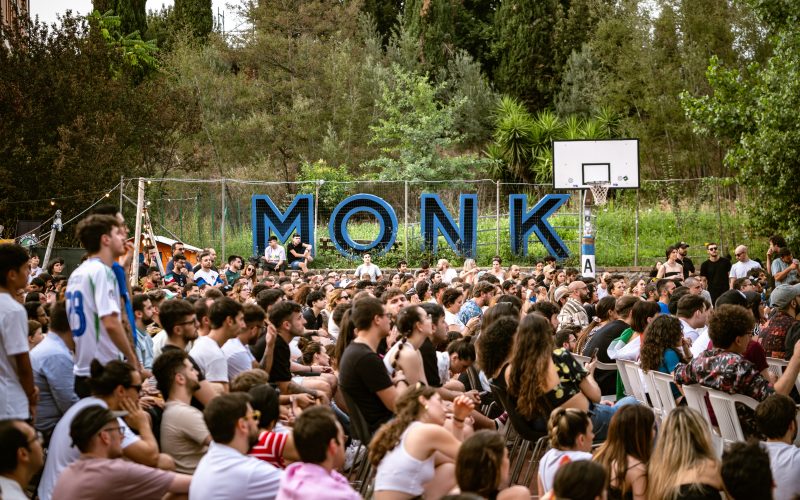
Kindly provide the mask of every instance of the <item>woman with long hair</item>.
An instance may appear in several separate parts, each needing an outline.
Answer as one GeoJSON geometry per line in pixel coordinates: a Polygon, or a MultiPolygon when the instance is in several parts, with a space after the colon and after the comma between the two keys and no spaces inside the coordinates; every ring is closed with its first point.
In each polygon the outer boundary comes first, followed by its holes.
{"type": "Polygon", "coordinates": [[[529,421],[534,429],[543,429],[543,419],[556,408],[573,408],[591,413],[596,442],[605,440],[610,420],[616,410],[623,405],[637,403],[634,397],[624,397],[612,406],[600,403],[601,391],[593,375],[596,364],[596,358],[584,368],[563,348],[554,349],[552,326],[547,319],[537,314],[525,316],[520,324],[516,334],[510,363],[505,366],[494,382],[506,384],[510,401],[519,415],[529,421]]]}
{"type": "Polygon", "coordinates": [[[475,279],[479,270],[475,260],[470,258],[469,258],[464,261],[463,270],[458,274],[463,283],[471,285],[475,283],[475,279]]]}
{"type": "Polygon", "coordinates": [[[251,303],[255,303],[255,301],[251,294],[252,290],[252,286],[250,285],[249,281],[245,280],[238,280],[233,286],[232,291],[232,295],[234,300],[241,304],[251,303]]]}
{"type": "Polygon", "coordinates": [[[344,289],[337,288],[331,291],[327,296],[327,305],[325,310],[328,314],[328,334],[335,339],[337,339],[340,331],[340,327],[334,320],[334,310],[341,304],[349,305],[351,298],[350,293],[344,289]]]}
{"type": "Polygon", "coordinates": [[[616,412],[611,421],[607,439],[594,456],[594,460],[604,466],[610,476],[608,493],[609,499],[645,500],[647,491],[647,465],[651,456],[655,434],[654,415],[651,409],[641,405],[627,405],[616,412]]]}
{"type": "Polygon", "coordinates": [[[503,435],[495,431],[483,430],[477,432],[465,440],[460,447],[456,461],[455,472],[457,482],[462,494],[467,493],[475,493],[486,499],[507,500],[530,500],[531,492],[524,486],[509,486],[509,475],[510,463],[508,453],[503,435]]]}
{"type": "Polygon", "coordinates": [[[308,341],[302,348],[302,355],[300,360],[301,364],[308,366],[316,366],[331,367],[330,358],[325,347],[320,342],[314,341],[308,341]]]}
{"type": "MultiPolygon", "coordinates": [[[[631,326],[627,329],[617,338],[612,341],[608,348],[608,354],[611,359],[618,359],[635,361],[639,359],[640,353],[645,331],[648,326],[660,313],[660,308],[657,303],[640,300],[633,305],[631,312],[631,326]]],[[[618,371],[617,376],[616,390],[617,400],[625,396],[624,384],[618,371]]]]}
{"type": "Polygon", "coordinates": [[[502,267],[502,260],[500,256],[495,256],[492,260],[492,264],[491,269],[487,272],[494,276],[502,283],[505,279],[506,273],[502,267]]]}
{"type": "Polygon", "coordinates": [[[666,260],[662,266],[658,270],[656,277],[658,279],[676,276],[683,277],[683,266],[677,262],[680,258],[678,248],[670,245],[665,252],[666,260]]]}
{"type": "Polygon", "coordinates": [[[669,500],[695,499],[706,500],[717,500],[721,498],[719,491],[723,488],[719,462],[712,445],[708,424],[697,411],[685,406],[679,406],[670,412],[662,424],[657,442],[648,467],[648,477],[647,498],[669,500]]]}
{"type": "Polygon", "coordinates": [[[631,281],[628,288],[627,293],[634,296],[644,298],[645,290],[646,286],[648,282],[648,279],[640,276],[641,277],[635,277],[631,281]]]}
{"type": "Polygon", "coordinates": [[[428,383],[425,375],[421,353],[419,349],[426,339],[432,338],[433,328],[431,316],[421,307],[415,305],[406,307],[400,310],[397,316],[396,326],[400,335],[398,339],[387,352],[383,359],[384,364],[391,377],[396,370],[402,370],[410,386],[418,382],[428,383]]]}
{"type": "Polygon", "coordinates": [[[576,352],[583,352],[584,347],[591,339],[595,332],[617,318],[615,310],[616,301],[615,297],[607,296],[599,300],[595,307],[595,317],[591,319],[590,323],[582,331],[578,337],[576,345],[576,352]]]}
{"type": "Polygon", "coordinates": [[[448,418],[441,398],[434,388],[421,384],[417,384],[407,389],[396,401],[395,418],[383,425],[374,436],[369,447],[369,460],[376,468],[374,495],[375,500],[404,500],[422,496],[426,498],[441,498],[455,486],[454,464],[465,432],[470,432],[470,426],[466,419],[474,407],[472,400],[464,395],[454,398],[452,418],[448,418]]]}
{"type": "Polygon", "coordinates": [[[245,279],[250,283],[251,289],[257,284],[257,271],[256,266],[252,263],[248,262],[244,267],[242,271],[241,277],[245,279]]]}
{"type": "Polygon", "coordinates": [[[302,306],[306,306],[306,300],[309,294],[313,291],[312,287],[308,284],[304,283],[296,288],[293,298],[294,301],[302,306]]]}
{"type": "Polygon", "coordinates": [[[551,449],[540,459],[538,474],[538,496],[542,496],[553,488],[553,481],[558,469],[562,465],[571,461],[592,459],[591,451],[594,434],[591,420],[587,412],[572,408],[556,408],[550,416],[548,423],[548,432],[551,449]]]}
{"type": "MultiPolygon", "coordinates": [[[[651,370],[667,373],[672,373],[678,363],[688,363],[692,357],[689,347],[685,344],[680,320],[673,316],[667,315],[659,315],[648,326],[645,333],[640,355],[640,366],[645,373],[651,370]]],[[[677,403],[681,404],[683,395],[676,384],[671,382],[670,386],[677,403]]]]}

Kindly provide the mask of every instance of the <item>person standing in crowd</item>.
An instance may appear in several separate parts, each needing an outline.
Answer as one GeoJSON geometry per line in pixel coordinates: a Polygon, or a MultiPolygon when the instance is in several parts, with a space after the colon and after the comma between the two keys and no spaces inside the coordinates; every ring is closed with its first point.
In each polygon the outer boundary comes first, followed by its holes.
{"type": "Polygon", "coordinates": [[[738,279],[747,277],[750,270],[761,268],[761,265],[756,261],[750,259],[748,253],[748,248],[744,245],[740,245],[736,247],[734,254],[737,260],[732,266],[729,275],[729,288],[733,288],[734,281],[738,279]]]}
{"type": "Polygon", "coordinates": [[[212,438],[208,451],[199,463],[190,486],[189,497],[195,500],[216,500],[224,498],[247,500],[271,500],[276,499],[283,474],[281,470],[266,462],[247,455],[252,446],[257,443],[259,434],[258,421],[260,415],[253,410],[250,403],[250,395],[238,392],[218,396],[211,401],[204,411],[204,419],[212,438]]]}
{"type": "Polygon", "coordinates": [[[715,243],[708,243],[706,247],[708,255],[708,259],[701,264],[700,275],[706,279],[708,291],[712,299],[712,303],[716,303],[718,297],[730,288],[729,279],[729,275],[731,268],[731,263],[729,259],[720,256],[719,246],[715,243]]]}
{"type": "Polygon", "coordinates": [[[138,366],[137,358],[121,322],[120,311],[121,297],[117,279],[111,268],[113,263],[126,253],[124,233],[116,217],[108,215],[92,215],[79,222],[76,232],[89,257],[70,275],[65,295],[70,326],[75,338],[75,390],[79,397],[89,396],[88,380],[92,361],[96,359],[101,365],[118,358],[120,354],[133,366],[138,366]]]}
{"type": "Polygon", "coordinates": [[[26,287],[30,269],[28,265],[29,255],[23,247],[15,244],[1,244],[0,249],[0,419],[15,419],[26,420],[34,416],[38,399],[38,389],[34,382],[34,376],[29,355],[27,315],[26,310],[16,299],[18,291],[26,287]]]}
{"type": "Polygon", "coordinates": [[[294,443],[301,460],[288,466],[281,481],[280,489],[277,496],[277,500],[303,500],[316,497],[322,492],[327,500],[360,500],[360,496],[348,483],[347,479],[336,471],[344,465],[345,458],[346,438],[342,427],[331,408],[321,406],[315,406],[305,410],[296,420],[292,432],[294,443]]]}
{"type": "Polygon", "coordinates": [[[147,332],[147,325],[153,322],[153,307],[152,302],[149,296],[144,294],[140,294],[133,297],[133,309],[136,322],[133,326],[135,330],[136,340],[136,352],[142,367],[146,370],[151,371],[154,357],[153,342],[152,338],[147,332]]]}
{"type": "Polygon", "coordinates": [[[683,267],[679,262],[679,252],[676,247],[670,246],[665,251],[666,260],[662,266],[658,270],[656,277],[657,279],[680,277],[682,280],[684,272],[683,267]]]}
{"type": "Polygon", "coordinates": [[[773,258],[776,257],[776,253],[782,248],[788,247],[786,240],[782,235],[778,234],[774,234],[768,238],[768,248],[766,254],[766,264],[765,269],[771,272],[773,258]]]}
{"type": "Polygon", "coordinates": [[[694,264],[690,257],[688,257],[688,250],[687,250],[690,246],[685,242],[681,241],[674,246],[678,250],[679,256],[677,262],[682,265],[683,269],[683,279],[686,279],[690,277],[695,275],[696,269],[694,264]]]}
{"type": "Polygon", "coordinates": [[[32,480],[41,469],[44,463],[43,436],[30,425],[22,420],[14,419],[0,420],[0,473],[0,496],[5,500],[28,500],[28,496],[25,491],[32,480]]]}
{"type": "Polygon", "coordinates": [[[34,424],[37,430],[43,433],[47,442],[56,424],[72,405],[78,401],[78,397],[74,391],[74,377],[73,373],[74,365],[72,353],[75,345],[68,321],[65,302],[61,301],[56,303],[50,308],[51,314],[51,331],[39,345],[31,351],[30,358],[34,374],[34,380],[39,391],[39,397],[34,424]]]}
{"type": "Polygon", "coordinates": [[[184,350],[170,350],[160,356],[156,361],[153,369],[158,388],[166,402],[160,423],[160,438],[161,450],[174,458],[177,472],[193,474],[200,460],[207,451],[211,438],[200,410],[191,406],[192,397],[200,387],[198,374],[184,350]]]}
{"type": "Polygon", "coordinates": [[[120,426],[118,417],[124,416],[126,412],[114,412],[100,405],[92,405],[82,409],[75,417],[70,426],[70,437],[75,446],[80,452],[80,457],[69,465],[59,476],[52,494],[53,500],[70,500],[78,498],[90,500],[103,500],[113,494],[126,499],[160,499],[169,493],[184,494],[188,492],[192,476],[157,469],[120,459],[123,455],[123,430],[120,426]]]}
{"type": "Polygon", "coordinates": [[[355,275],[355,281],[361,280],[364,275],[369,275],[371,281],[374,282],[382,275],[380,268],[376,265],[372,263],[371,254],[365,252],[362,257],[363,263],[356,268],[355,275]]]}

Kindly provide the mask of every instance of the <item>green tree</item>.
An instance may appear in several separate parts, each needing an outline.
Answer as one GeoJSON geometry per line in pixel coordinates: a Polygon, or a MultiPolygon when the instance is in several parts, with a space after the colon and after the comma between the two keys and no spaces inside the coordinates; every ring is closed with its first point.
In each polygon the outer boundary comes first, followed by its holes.
{"type": "Polygon", "coordinates": [[[174,9],[176,20],[179,26],[189,29],[192,34],[198,39],[205,40],[211,32],[213,28],[213,19],[212,0],[175,0],[174,9]]]}
{"type": "Polygon", "coordinates": [[[363,12],[368,13],[376,24],[376,28],[380,36],[383,43],[387,42],[390,36],[393,27],[400,13],[400,3],[395,0],[365,0],[363,4],[363,12]]]}
{"type": "Polygon", "coordinates": [[[559,83],[559,75],[556,49],[554,45],[554,27],[559,23],[563,13],[562,6],[559,0],[503,0],[494,17],[495,39],[494,52],[497,56],[497,65],[492,78],[500,91],[520,99],[532,109],[537,110],[544,109],[550,106],[559,83]]]}
{"type": "Polygon", "coordinates": [[[147,29],[146,0],[93,0],[93,10],[100,12],[102,14],[112,11],[114,15],[119,16],[120,20],[120,28],[123,35],[128,35],[137,31],[143,37],[147,29]]]}

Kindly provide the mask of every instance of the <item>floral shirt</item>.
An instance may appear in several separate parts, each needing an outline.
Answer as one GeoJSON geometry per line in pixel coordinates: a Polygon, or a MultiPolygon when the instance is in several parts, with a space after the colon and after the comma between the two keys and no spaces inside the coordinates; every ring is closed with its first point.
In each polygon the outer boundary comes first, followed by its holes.
{"type": "Polygon", "coordinates": [[[789,330],[797,321],[796,319],[787,314],[784,311],[780,310],[775,313],[761,329],[759,335],[761,344],[769,357],[784,359],[786,352],[786,337],[789,330]]]}
{"type": "MultiPolygon", "coordinates": [[[[703,352],[687,364],[680,363],[675,367],[674,378],[676,383],[682,385],[689,385],[697,383],[703,386],[731,394],[741,394],[752,398],[760,402],[776,391],[769,381],[760,374],[755,365],[738,354],[720,349],[712,349],[703,352]]],[[[748,436],[757,435],[753,410],[745,405],[737,403],[736,407],[743,431],[748,436]]]]}
{"type": "Polygon", "coordinates": [[[462,306],[458,314],[458,318],[462,324],[466,325],[472,317],[478,317],[482,316],[483,312],[481,308],[475,301],[471,299],[465,302],[462,306]]]}

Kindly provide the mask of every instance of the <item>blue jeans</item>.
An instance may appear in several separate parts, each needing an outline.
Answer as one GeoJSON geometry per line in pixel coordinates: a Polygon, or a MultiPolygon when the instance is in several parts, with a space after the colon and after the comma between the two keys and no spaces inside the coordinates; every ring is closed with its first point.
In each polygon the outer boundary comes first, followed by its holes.
{"type": "Polygon", "coordinates": [[[590,411],[593,413],[591,417],[594,435],[594,443],[601,443],[606,439],[610,422],[615,412],[622,406],[632,404],[638,404],[637,398],[631,396],[627,396],[617,401],[613,406],[590,403],[590,411]]]}

